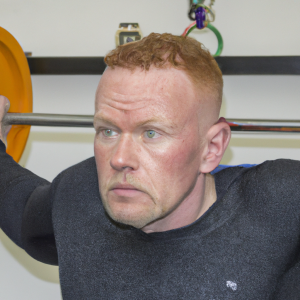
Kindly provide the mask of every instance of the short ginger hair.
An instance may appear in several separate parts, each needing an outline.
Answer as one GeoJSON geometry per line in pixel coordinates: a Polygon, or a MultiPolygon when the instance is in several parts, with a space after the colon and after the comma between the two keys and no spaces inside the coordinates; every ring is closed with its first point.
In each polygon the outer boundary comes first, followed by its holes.
{"type": "Polygon", "coordinates": [[[213,57],[205,47],[199,42],[191,37],[177,36],[166,33],[160,34],[156,33],[152,33],[139,41],[129,43],[121,45],[107,54],[104,60],[107,65],[112,68],[116,67],[120,67],[132,70],[139,68],[148,72],[151,66],[158,68],[163,68],[172,67],[185,71],[191,81],[195,84],[196,88],[199,87],[209,95],[209,100],[214,100],[216,106],[220,109],[222,98],[223,82],[222,73],[217,63],[213,57]]]}

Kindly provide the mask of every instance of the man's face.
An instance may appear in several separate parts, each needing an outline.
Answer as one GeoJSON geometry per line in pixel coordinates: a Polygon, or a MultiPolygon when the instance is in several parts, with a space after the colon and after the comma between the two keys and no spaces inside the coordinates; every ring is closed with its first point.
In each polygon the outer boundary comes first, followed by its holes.
{"type": "Polygon", "coordinates": [[[193,189],[197,180],[201,163],[201,122],[199,126],[199,101],[192,83],[184,72],[173,68],[163,69],[152,68],[148,71],[137,70],[133,71],[121,68],[108,68],[102,76],[96,96],[95,115],[95,124],[96,133],[94,146],[98,175],[100,193],[105,208],[109,215],[116,221],[139,228],[163,218],[167,216],[178,207],[193,189]]]}

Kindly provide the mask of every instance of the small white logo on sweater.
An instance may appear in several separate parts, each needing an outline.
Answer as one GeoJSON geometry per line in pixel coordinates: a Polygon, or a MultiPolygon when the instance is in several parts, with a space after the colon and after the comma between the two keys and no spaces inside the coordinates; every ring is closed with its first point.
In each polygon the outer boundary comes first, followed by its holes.
{"type": "Polygon", "coordinates": [[[227,281],[226,284],[227,287],[233,289],[231,290],[236,291],[237,289],[237,284],[236,283],[231,281],[227,281]]]}

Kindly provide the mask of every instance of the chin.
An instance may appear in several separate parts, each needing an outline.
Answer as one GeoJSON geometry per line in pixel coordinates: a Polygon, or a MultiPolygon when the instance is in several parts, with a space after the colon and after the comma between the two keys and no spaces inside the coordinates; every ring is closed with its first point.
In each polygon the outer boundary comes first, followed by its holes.
{"type": "Polygon", "coordinates": [[[132,226],[139,229],[154,221],[157,217],[154,211],[149,209],[149,207],[146,208],[142,205],[138,207],[129,204],[123,205],[111,205],[108,203],[103,201],[104,208],[109,216],[115,221],[119,223],[132,226]]]}

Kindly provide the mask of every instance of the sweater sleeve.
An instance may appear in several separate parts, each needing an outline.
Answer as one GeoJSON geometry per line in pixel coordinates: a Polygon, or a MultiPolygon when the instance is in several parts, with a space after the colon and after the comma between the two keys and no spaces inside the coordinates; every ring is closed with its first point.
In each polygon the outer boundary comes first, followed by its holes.
{"type": "Polygon", "coordinates": [[[5,146],[0,140],[0,227],[12,241],[25,250],[29,255],[42,262],[50,264],[57,265],[57,254],[52,223],[50,188],[50,183],[44,179],[23,168],[12,159],[5,151],[5,146]]]}

